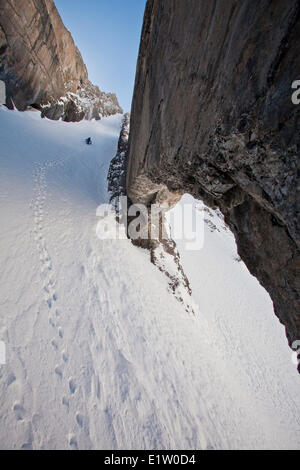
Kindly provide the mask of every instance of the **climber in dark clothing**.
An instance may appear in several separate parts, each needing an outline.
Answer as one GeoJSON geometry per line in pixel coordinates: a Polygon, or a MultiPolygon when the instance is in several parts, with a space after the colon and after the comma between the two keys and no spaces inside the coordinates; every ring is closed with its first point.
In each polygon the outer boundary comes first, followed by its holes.
{"type": "Polygon", "coordinates": [[[92,143],[91,137],[88,137],[86,140],[86,144],[89,145],[93,144],[92,143]]]}

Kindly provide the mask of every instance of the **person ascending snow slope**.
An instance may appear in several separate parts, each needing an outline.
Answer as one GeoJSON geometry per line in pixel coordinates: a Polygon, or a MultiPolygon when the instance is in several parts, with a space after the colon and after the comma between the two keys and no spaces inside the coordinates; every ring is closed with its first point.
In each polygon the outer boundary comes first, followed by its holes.
{"type": "Polygon", "coordinates": [[[93,144],[92,143],[91,137],[88,137],[86,140],[86,144],[89,145],[93,144]]]}

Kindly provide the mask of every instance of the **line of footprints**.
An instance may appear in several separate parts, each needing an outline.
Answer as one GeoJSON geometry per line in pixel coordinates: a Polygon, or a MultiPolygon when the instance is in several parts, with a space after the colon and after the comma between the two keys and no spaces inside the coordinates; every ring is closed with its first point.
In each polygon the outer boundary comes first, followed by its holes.
{"type": "MultiPolygon", "coordinates": [[[[60,325],[60,313],[57,307],[58,296],[55,289],[56,283],[51,258],[48,251],[44,234],[44,209],[46,198],[46,191],[47,187],[46,178],[46,172],[48,168],[54,167],[62,163],[55,161],[48,161],[42,165],[37,163],[34,172],[33,177],[35,185],[34,188],[34,198],[31,205],[33,209],[35,226],[34,231],[34,238],[36,242],[41,264],[41,274],[43,281],[43,287],[46,303],[49,309],[49,323],[54,332],[56,329],[56,336],[52,339],[51,344],[54,350],[61,355],[62,365],[55,366],[55,373],[61,381],[63,378],[63,367],[68,361],[68,354],[64,347],[62,342],[64,335],[63,329],[60,325]]],[[[76,381],[71,376],[68,380],[69,397],[65,395],[62,399],[62,404],[68,413],[70,405],[70,397],[76,393],[76,381]]],[[[78,449],[77,437],[72,434],[68,436],[68,441],[71,448],[78,449]]],[[[83,416],[77,412],[75,416],[78,426],[83,428],[83,416]]]]}

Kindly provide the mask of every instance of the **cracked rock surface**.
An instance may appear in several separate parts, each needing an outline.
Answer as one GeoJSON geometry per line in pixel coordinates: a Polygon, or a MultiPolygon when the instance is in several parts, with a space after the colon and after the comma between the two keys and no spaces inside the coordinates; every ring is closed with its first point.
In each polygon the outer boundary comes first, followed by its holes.
{"type": "Polygon", "coordinates": [[[22,111],[31,106],[41,110],[43,115],[52,119],[62,119],[66,121],[78,121],[84,118],[89,119],[99,119],[103,116],[122,112],[115,95],[103,93],[88,80],[88,72],[78,49],[75,45],[70,32],[66,29],[56,8],[53,0],[0,0],[0,80],[6,83],[6,103],[9,108],[13,109],[13,104],[22,111]]]}
{"type": "Polygon", "coordinates": [[[271,295],[276,315],[285,326],[289,344],[300,337],[300,232],[299,203],[300,107],[291,102],[293,80],[299,79],[300,69],[299,41],[300,33],[300,2],[296,0],[285,2],[222,0],[218,1],[204,0],[172,1],[148,0],[144,19],[131,116],[127,184],[128,195],[135,202],[151,202],[157,198],[170,204],[178,199],[179,194],[190,193],[212,207],[219,207],[236,238],[239,253],[251,271],[271,295]]]}

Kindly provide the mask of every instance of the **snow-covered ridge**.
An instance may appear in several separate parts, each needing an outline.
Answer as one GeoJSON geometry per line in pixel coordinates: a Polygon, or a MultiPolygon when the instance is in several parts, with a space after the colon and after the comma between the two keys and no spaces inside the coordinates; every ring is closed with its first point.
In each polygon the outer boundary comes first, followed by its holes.
{"type": "Polygon", "coordinates": [[[42,112],[42,116],[51,119],[57,120],[61,118],[65,121],[77,122],[83,119],[90,120],[94,119],[99,120],[103,117],[122,113],[122,109],[119,105],[115,94],[102,92],[98,87],[91,84],[91,82],[87,82],[87,83],[79,87],[77,93],[68,92],[65,96],[60,97],[57,101],[50,102],[41,106],[42,112]]]}

